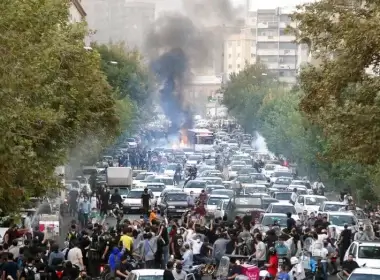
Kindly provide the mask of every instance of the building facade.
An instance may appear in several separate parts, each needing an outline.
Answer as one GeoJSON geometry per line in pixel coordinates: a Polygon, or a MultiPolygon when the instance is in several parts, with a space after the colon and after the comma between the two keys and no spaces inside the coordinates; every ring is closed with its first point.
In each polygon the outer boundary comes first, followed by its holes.
{"type": "Polygon", "coordinates": [[[146,35],[155,17],[155,3],[151,1],[137,1],[115,0],[82,0],[82,4],[84,8],[88,13],[87,20],[90,29],[94,31],[94,35],[91,35],[91,40],[103,44],[107,44],[111,42],[118,43],[123,42],[130,48],[137,48],[141,50],[145,42],[146,35]]]}
{"type": "Polygon", "coordinates": [[[277,76],[280,81],[291,84],[296,83],[297,70],[303,62],[306,62],[308,53],[304,46],[300,46],[294,42],[296,37],[290,34],[286,30],[288,26],[296,27],[295,23],[291,21],[290,16],[294,9],[280,8],[267,10],[259,10],[247,13],[246,26],[237,34],[232,35],[226,39],[224,57],[225,73],[228,77],[231,72],[238,72],[243,69],[246,63],[251,63],[260,62],[266,64],[269,71],[277,76]]]}
{"type": "Polygon", "coordinates": [[[82,5],[81,4],[81,0],[71,0],[71,4],[69,10],[69,18],[70,22],[79,22],[83,20],[86,16],[87,15],[82,5]]]}

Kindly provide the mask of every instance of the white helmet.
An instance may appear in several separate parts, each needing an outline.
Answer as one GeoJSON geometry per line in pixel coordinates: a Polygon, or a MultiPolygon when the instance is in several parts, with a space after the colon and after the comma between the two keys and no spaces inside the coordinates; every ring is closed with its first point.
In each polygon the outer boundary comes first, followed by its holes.
{"type": "Polygon", "coordinates": [[[269,272],[266,270],[261,270],[259,273],[259,277],[262,278],[269,278],[270,276],[269,272]]]}
{"type": "Polygon", "coordinates": [[[297,257],[291,257],[290,261],[291,265],[295,265],[299,263],[299,261],[297,257]]]}

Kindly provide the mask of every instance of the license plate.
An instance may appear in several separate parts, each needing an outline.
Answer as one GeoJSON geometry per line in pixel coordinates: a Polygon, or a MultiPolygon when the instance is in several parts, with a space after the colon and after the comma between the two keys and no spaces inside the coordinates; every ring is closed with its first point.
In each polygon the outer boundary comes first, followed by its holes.
{"type": "Polygon", "coordinates": [[[134,210],[139,209],[139,207],[132,207],[130,208],[134,210]]]}
{"type": "Polygon", "coordinates": [[[175,211],[179,212],[185,212],[185,210],[183,210],[182,210],[179,209],[175,211]]]}

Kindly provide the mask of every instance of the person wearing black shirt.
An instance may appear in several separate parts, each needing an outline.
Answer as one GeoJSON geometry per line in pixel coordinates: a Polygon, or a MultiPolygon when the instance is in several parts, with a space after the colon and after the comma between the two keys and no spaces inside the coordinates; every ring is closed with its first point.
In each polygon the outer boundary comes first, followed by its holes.
{"type": "Polygon", "coordinates": [[[354,262],[353,255],[351,254],[348,255],[348,260],[343,262],[342,265],[342,273],[347,277],[349,277],[353,270],[357,268],[359,268],[359,266],[355,260],[354,262]]]}
{"type": "Polygon", "coordinates": [[[327,220],[327,218],[325,215],[322,220],[322,225],[321,223],[322,229],[326,229],[327,231],[327,229],[330,224],[327,220]]]}
{"type": "Polygon", "coordinates": [[[122,198],[120,194],[118,193],[118,189],[116,189],[114,193],[113,195],[112,193],[111,199],[111,203],[114,204],[118,204],[120,206],[122,202],[122,198]]]}
{"type": "Polygon", "coordinates": [[[180,230],[178,228],[176,234],[173,238],[173,245],[172,250],[174,253],[175,259],[182,259],[182,257],[180,251],[182,247],[184,242],[183,237],[180,230]]]}
{"type": "Polygon", "coordinates": [[[289,233],[293,228],[297,227],[296,226],[296,221],[291,217],[292,215],[289,211],[287,214],[287,229],[289,233]]]}
{"type": "Polygon", "coordinates": [[[241,274],[242,272],[241,266],[236,264],[235,261],[237,261],[233,258],[231,258],[230,261],[230,267],[227,279],[230,280],[234,280],[237,276],[241,274]]]}
{"type": "Polygon", "coordinates": [[[110,194],[107,188],[105,188],[101,193],[100,197],[101,203],[100,215],[102,216],[106,215],[109,207],[108,205],[109,203],[109,196],[110,194]]]}
{"type": "Polygon", "coordinates": [[[174,277],[172,273],[173,268],[174,264],[172,261],[169,261],[167,264],[166,269],[164,271],[163,276],[163,280],[174,280],[174,277]]]}
{"type": "Polygon", "coordinates": [[[6,276],[10,276],[14,279],[18,279],[18,267],[17,263],[13,261],[13,255],[12,253],[8,253],[7,260],[8,261],[4,264],[2,274],[2,279],[6,279],[8,277],[6,276]]]}
{"type": "Polygon", "coordinates": [[[343,260],[345,253],[350,245],[351,243],[352,237],[352,233],[350,229],[348,229],[348,225],[346,224],[344,225],[344,229],[341,233],[338,240],[339,249],[340,263],[343,263],[343,260]]]}
{"type": "Polygon", "coordinates": [[[149,216],[149,211],[151,195],[148,192],[148,188],[146,188],[145,187],[144,192],[141,196],[143,208],[144,216],[145,214],[148,218],[149,216]]]}

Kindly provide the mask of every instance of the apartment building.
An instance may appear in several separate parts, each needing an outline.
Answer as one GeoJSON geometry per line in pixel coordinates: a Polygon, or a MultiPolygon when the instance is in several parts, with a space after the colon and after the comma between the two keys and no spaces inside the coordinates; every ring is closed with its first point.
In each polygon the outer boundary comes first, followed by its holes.
{"type": "Polygon", "coordinates": [[[142,49],[144,44],[146,35],[155,17],[155,3],[151,1],[146,1],[138,0],[134,1],[118,0],[82,0],[82,4],[84,8],[88,13],[87,20],[90,29],[96,32],[91,37],[91,41],[95,41],[102,44],[107,44],[111,42],[124,42],[128,47],[142,49]]]}
{"type": "Polygon", "coordinates": [[[253,63],[259,61],[267,65],[269,71],[277,75],[279,80],[286,83],[292,84],[296,83],[297,70],[303,62],[306,62],[308,54],[304,46],[300,46],[295,43],[295,37],[286,31],[288,26],[296,27],[295,23],[291,22],[290,15],[294,10],[290,8],[277,8],[275,9],[264,9],[248,12],[245,25],[239,34],[232,35],[225,41],[225,51],[224,55],[225,59],[225,73],[238,72],[243,69],[245,63],[253,63]]]}

